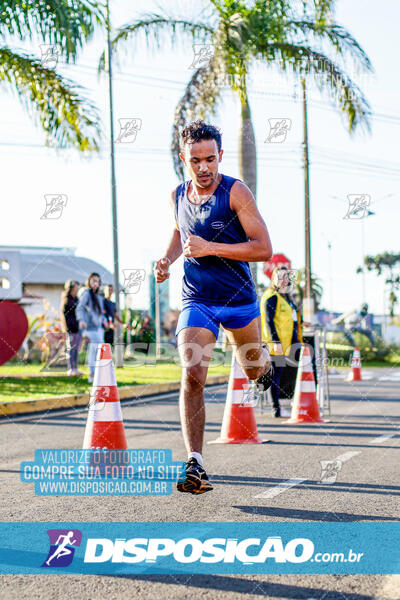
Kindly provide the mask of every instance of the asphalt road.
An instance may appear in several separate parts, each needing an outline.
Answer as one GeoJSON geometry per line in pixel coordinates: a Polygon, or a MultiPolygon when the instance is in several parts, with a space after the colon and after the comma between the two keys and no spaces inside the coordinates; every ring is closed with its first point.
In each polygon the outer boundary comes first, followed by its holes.
{"type": "MultiPolygon", "coordinates": [[[[330,377],[332,411],[328,422],[320,425],[288,425],[281,419],[273,419],[268,412],[256,412],[259,434],[270,442],[260,445],[206,445],[204,453],[205,465],[215,487],[213,492],[199,496],[174,493],[166,497],[40,497],[34,495],[33,485],[19,482],[20,461],[32,459],[36,448],[81,448],[86,418],[86,410],[61,411],[0,421],[0,447],[1,457],[0,520],[5,521],[307,521],[383,521],[400,520],[399,452],[400,422],[400,371],[392,369],[371,369],[366,371],[366,381],[346,383],[341,375],[330,377]],[[321,461],[342,459],[342,466],[334,484],[321,483],[321,461]],[[284,483],[291,480],[293,488],[284,483]]],[[[383,598],[400,600],[400,577],[375,575],[237,575],[148,576],[10,575],[0,577],[1,598],[43,600],[76,596],[83,600],[139,598],[140,600],[201,598],[214,599],[265,598],[269,599],[368,600],[383,598]]],[[[123,404],[123,413],[129,448],[172,448],[175,461],[185,459],[178,418],[177,395],[173,393],[123,404]]],[[[207,411],[206,442],[215,439],[219,434],[227,386],[206,389],[207,411]]]]}

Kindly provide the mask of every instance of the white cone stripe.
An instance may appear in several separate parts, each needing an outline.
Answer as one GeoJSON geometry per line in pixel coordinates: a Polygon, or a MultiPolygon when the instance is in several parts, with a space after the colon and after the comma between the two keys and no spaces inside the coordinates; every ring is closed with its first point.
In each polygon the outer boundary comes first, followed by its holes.
{"type": "Polygon", "coordinates": [[[312,372],[312,360],[310,355],[302,353],[300,358],[299,365],[300,369],[304,372],[312,372]]]}
{"type": "Polygon", "coordinates": [[[243,372],[241,367],[235,357],[233,375],[234,379],[239,379],[246,378],[245,374],[243,372]]]}
{"type": "Polygon", "coordinates": [[[111,358],[104,358],[100,359],[96,359],[95,363],[95,367],[102,367],[112,365],[113,363],[111,358]]]}
{"type": "Polygon", "coordinates": [[[121,409],[120,402],[96,402],[93,406],[89,408],[88,417],[88,421],[99,422],[105,422],[122,421],[122,413],[121,409]]]}
{"type": "Polygon", "coordinates": [[[231,403],[234,404],[241,404],[243,403],[244,395],[244,390],[247,390],[249,386],[248,385],[243,387],[243,390],[233,390],[232,393],[231,403]]]}
{"type": "Polygon", "coordinates": [[[236,358],[235,352],[234,354],[233,352],[231,365],[230,378],[228,386],[227,401],[228,404],[242,404],[244,397],[244,391],[249,387],[249,382],[236,358]],[[243,384],[243,389],[237,390],[233,389],[235,381],[239,379],[241,380],[246,379],[248,384],[243,384]]]}
{"type": "Polygon", "coordinates": [[[314,381],[300,381],[301,386],[300,388],[300,392],[315,392],[316,390],[314,381]]]}
{"type": "Polygon", "coordinates": [[[93,386],[117,386],[114,370],[110,359],[105,360],[98,361],[100,364],[96,364],[95,375],[94,374],[93,386]],[[102,365],[101,363],[106,363],[102,365]]]}

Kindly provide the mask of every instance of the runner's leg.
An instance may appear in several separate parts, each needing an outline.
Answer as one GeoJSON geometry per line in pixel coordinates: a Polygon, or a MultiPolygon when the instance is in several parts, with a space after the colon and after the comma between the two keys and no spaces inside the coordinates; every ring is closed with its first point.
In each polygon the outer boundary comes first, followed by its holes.
{"type": "Polygon", "coordinates": [[[205,418],[204,396],[203,391],[207,376],[209,363],[216,340],[215,335],[208,329],[201,327],[186,327],[179,332],[177,339],[177,345],[182,367],[182,376],[179,402],[182,431],[185,445],[188,453],[193,452],[202,453],[205,418]]]}
{"type": "Polygon", "coordinates": [[[269,370],[271,363],[268,350],[262,344],[262,339],[261,316],[254,318],[247,326],[238,329],[226,328],[229,341],[236,349],[236,357],[246,376],[251,380],[255,380],[259,378],[269,370]]]}

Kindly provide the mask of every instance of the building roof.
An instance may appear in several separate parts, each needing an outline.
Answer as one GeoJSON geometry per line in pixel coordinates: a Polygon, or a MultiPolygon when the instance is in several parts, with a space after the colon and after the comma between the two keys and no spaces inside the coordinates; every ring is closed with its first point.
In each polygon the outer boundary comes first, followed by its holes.
{"type": "Polygon", "coordinates": [[[83,257],[75,256],[75,248],[69,248],[35,247],[26,246],[0,246],[0,259],[3,253],[10,252],[18,252],[20,260],[20,278],[22,283],[53,284],[64,284],[66,280],[74,279],[83,284],[91,272],[98,272],[101,278],[103,283],[112,283],[113,279],[113,274],[96,261],[83,257]]]}

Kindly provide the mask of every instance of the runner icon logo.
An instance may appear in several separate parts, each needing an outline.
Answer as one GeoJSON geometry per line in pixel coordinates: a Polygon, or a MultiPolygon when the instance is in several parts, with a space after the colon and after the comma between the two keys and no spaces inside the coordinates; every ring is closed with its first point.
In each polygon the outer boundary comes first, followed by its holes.
{"type": "Polygon", "coordinates": [[[75,548],[80,546],[82,539],[82,533],[80,530],[56,529],[46,530],[49,537],[50,545],[49,551],[46,560],[41,566],[44,567],[66,567],[71,564],[75,553],[75,548]]]}

